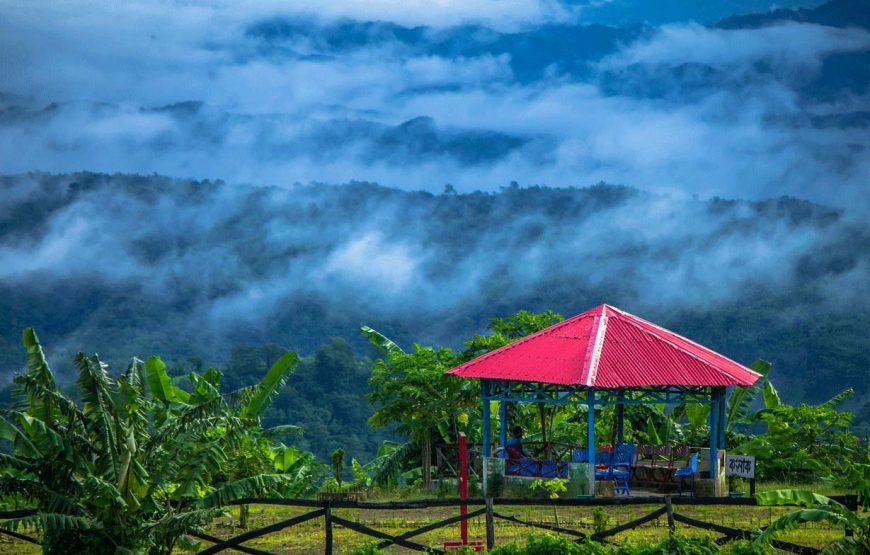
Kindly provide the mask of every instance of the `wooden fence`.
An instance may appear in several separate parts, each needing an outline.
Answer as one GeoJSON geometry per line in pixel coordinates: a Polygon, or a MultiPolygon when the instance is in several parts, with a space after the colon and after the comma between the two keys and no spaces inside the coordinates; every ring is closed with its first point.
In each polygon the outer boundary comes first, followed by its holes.
{"type": "MultiPolygon", "coordinates": [[[[236,501],[233,505],[274,505],[309,508],[306,513],[225,539],[198,533],[197,538],[213,544],[201,551],[198,555],[209,555],[231,549],[252,555],[275,555],[269,552],[243,545],[251,540],[289,528],[314,519],[324,519],[325,554],[333,554],[333,529],[339,526],[379,540],[380,549],[395,545],[422,552],[440,553],[444,551],[413,541],[419,535],[469,519],[484,516],[486,524],[486,548],[494,547],[496,539],[496,522],[500,520],[567,535],[579,542],[589,540],[610,542],[612,537],[651,521],[666,516],[670,530],[675,530],[677,523],[722,534],[715,542],[722,544],[735,540],[752,538],[752,532],[703,521],[681,514],[678,508],[682,506],[757,506],[755,499],[672,497],[658,497],[594,498],[588,499],[517,499],[499,498],[437,499],[389,502],[289,499],[243,499],[236,501]],[[628,505],[659,505],[653,511],[637,519],[600,532],[590,533],[552,524],[524,521],[514,516],[505,515],[496,510],[497,506],[548,507],[611,507],[628,505]],[[390,534],[334,514],[334,509],[399,510],[425,509],[435,507],[457,507],[461,505],[478,508],[463,515],[448,518],[396,535],[390,534]]],[[[771,544],[778,549],[802,555],[816,554],[820,550],[775,539],[771,544]]],[[[857,510],[857,495],[830,497],[853,510],[857,510]]],[[[35,538],[0,528],[0,533],[31,543],[40,543],[35,538]]],[[[0,512],[0,520],[32,515],[34,511],[0,512]]],[[[847,529],[843,532],[848,535],[852,532],[847,529]]]]}

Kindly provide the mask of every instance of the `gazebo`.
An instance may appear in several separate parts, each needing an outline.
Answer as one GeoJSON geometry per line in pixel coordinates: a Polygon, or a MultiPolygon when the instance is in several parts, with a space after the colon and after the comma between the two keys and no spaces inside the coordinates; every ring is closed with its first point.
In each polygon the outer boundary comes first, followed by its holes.
{"type": "MultiPolygon", "coordinates": [[[[595,406],[616,405],[618,440],[623,441],[624,406],[634,404],[710,404],[710,478],[718,476],[718,450],[725,447],[725,403],[727,386],[751,386],[761,375],[746,367],[671,331],[614,307],[603,304],[449,370],[448,374],[481,380],[483,412],[483,456],[490,455],[490,401],[499,401],[500,443],[504,447],[506,440],[506,403],[517,402],[568,405],[585,405],[587,409],[587,461],[593,461],[595,456],[594,417],[595,406]]],[[[590,484],[594,483],[594,466],[590,465],[590,484]]]]}

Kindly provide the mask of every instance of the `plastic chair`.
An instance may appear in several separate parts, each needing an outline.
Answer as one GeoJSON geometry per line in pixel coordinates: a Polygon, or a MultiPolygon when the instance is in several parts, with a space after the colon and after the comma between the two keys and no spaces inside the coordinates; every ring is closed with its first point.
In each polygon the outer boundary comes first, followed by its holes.
{"type": "Polygon", "coordinates": [[[622,443],[617,445],[613,457],[613,461],[610,467],[610,477],[616,481],[614,491],[617,493],[621,492],[630,495],[629,483],[637,445],[632,443],[622,443]]]}
{"type": "Polygon", "coordinates": [[[697,471],[698,463],[698,453],[694,453],[690,458],[687,466],[676,469],[674,473],[674,479],[679,478],[679,495],[682,495],[684,482],[685,479],[691,477],[694,490],[694,479],[697,471]]]}

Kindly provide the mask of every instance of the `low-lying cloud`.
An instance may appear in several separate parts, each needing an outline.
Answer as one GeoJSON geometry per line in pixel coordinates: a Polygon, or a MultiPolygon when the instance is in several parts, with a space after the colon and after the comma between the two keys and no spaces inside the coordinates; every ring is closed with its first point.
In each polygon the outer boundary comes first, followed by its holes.
{"type": "Polygon", "coordinates": [[[512,11],[523,26],[507,31],[487,27],[486,12],[498,17],[504,6],[484,0],[479,3],[446,3],[433,11],[447,18],[413,29],[401,14],[421,12],[412,5],[397,9],[384,4],[340,3],[331,8],[298,7],[291,13],[277,3],[236,10],[225,4],[134,3],[99,9],[87,2],[53,5],[11,4],[0,28],[0,51],[4,51],[0,124],[1,172],[94,170],[169,174],[267,184],[369,180],[407,189],[439,190],[448,182],[461,191],[494,189],[510,182],[570,185],[601,181],[623,183],[654,191],[753,198],[789,194],[866,210],[867,142],[867,87],[859,78],[830,84],[828,65],[870,52],[870,33],[863,29],[787,22],[757,29],[717,29],[688,22],[643,31],[610,29],[603,53],[581,45],[603,31],[575,23],[579,16],[558,3],[530,2],[512,11]],[[382,15],[393,24],[353,22],[382,15]],[[547,53],[534,68],[535,52],[547,53]],[[565,39],[549,44],[548,33],[565,39]]]}

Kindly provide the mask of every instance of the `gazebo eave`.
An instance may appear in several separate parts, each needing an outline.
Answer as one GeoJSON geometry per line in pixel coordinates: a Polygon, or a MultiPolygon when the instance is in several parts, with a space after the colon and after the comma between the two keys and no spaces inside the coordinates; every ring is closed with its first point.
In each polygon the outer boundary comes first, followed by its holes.
{"type": "Polygon", "coordinates": [[[651,404],[709,404],[716,388],[715,386],[663,385],[640,387],[610,388],[592,388],[577,384],[557,384],[511,380],[481,379],[482,395],[485,400],[494,401],[564,405],[588,405],[588,393],[594,390],[595,406],[651,404]]]}

